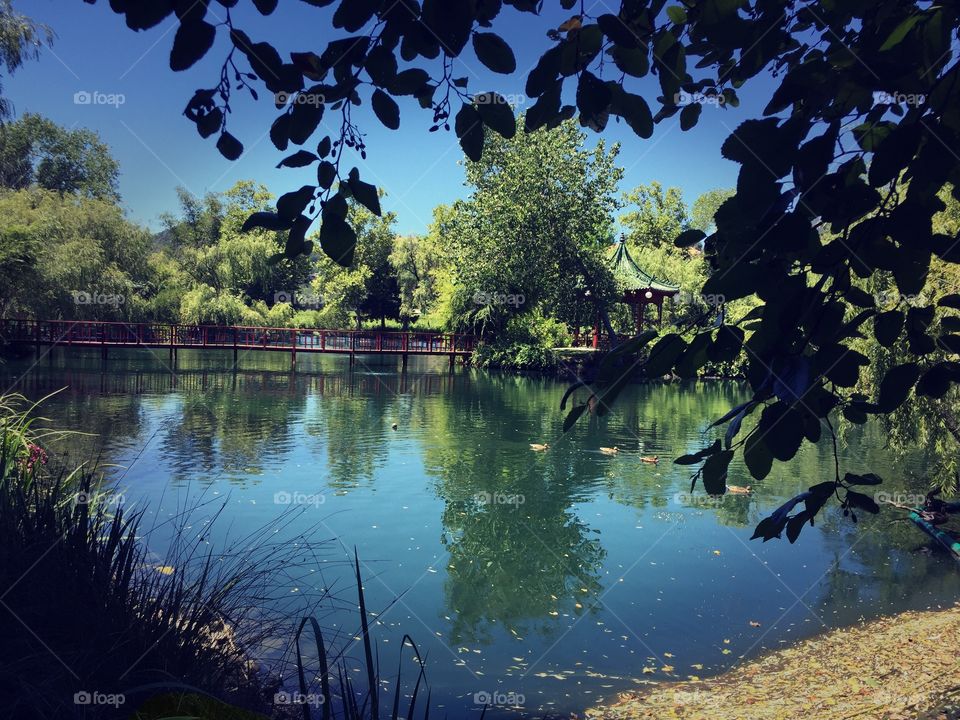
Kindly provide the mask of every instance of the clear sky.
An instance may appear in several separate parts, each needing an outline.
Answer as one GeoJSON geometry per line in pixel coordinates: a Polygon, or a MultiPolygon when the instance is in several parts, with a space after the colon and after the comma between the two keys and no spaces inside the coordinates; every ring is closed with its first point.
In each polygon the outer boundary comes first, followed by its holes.
{"type": "MultiPolygon", "coordinates": [[[[283,156],[271,143],[266,132],[276,114],[269,92],[261,91],[259,103],[235,93],[229,128],[246,146],[243,158],[231,164],[216,151],[215,137],[204,141],[181,112],[196,88],[215,86],[230,43],[221,27],[215,46],[203,60],[186,72],[173,73],[167,64],[177,22],[172,18],[147,32],[133,33],[103,0],[92,6],[80,0],[15,0],[15,9],[51,26],[57,35],[54,46],[3,83],[17,113],[38,112],[67,127],[86,127],[99,131],[121,165],[120,191],[130,218],[157,229],[160,214],[177,209],[176,189],[179,185],[196,194],[226,190],[239,179],[254,179],[278,194],[316,181],[313,168],[276,170],[275,166],[283,156]],[[76,93],[97,93],[97,101],[114,104],[77,104],[76,93]]],[[[353,159],[365,177],[388,191],[383,208],[397,213],[399,233],[422,233],[430,221],[433,207],[466,196],[459,145],[453,132],[428,133],[433,117],[412,99],[402,98],[400,131],[383,129],[366,104],[352,115],[366,134],[368,160],[353,159]]],[[[619,160],[626,173],[622,190],[653,181],[682,188],[688,205],[706,189],[734,186],[738,166],[719,157],[722,140],[744,119],[759,116],[764,100],[759,85],[742,95],[740,109],[706,106],[696,129],[682,133],[678,115],[659,124],[650,140],[639,139],[624,125],[612,121],[603,138],[623,144],[619,160]]],[[[468,77],[470,92],[496,90],[523,105],[526,74],[550,43],[544,32],[566,19],[558,9],[540,18],[505,7],[494,28],[515,50],[519,70],[512,76],[495,75],[483,68],[469,46],[457,63],[460,74],[468,77]]],[[[336,5],[320,10],[298,0],[280,0],[279,10],[266,19],[246,0],[234,12],[235,25],[245,30],[254,41],[271,41],[286,58],[289,51],[322,51],[328,41],[343,36],[326,22],[336,5]]],[[[655,112],[659,86],[655,77],[647,77],[629,89],[644,95],[655,112]]],[[[221,5],[212,1],[208,21],[224,12],[221,5]]],[[[610,12],[600,0],[587,14],[610,12]]],[[[590,144],[598,137],[587,130],[590,144]]]]}

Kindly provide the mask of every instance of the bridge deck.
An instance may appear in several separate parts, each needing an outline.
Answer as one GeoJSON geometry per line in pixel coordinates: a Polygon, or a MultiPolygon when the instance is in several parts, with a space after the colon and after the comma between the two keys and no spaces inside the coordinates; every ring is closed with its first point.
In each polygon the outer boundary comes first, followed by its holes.
{"type": "Polygon", "coordinates": [[[170,349],[210,349],[284,351],[295,355],[299,353],[425,355],[467,356],[474,350],[475,341],[471,335],[446,333],[276,328],[245,326],[176,325],[159,323],[130,323],[103,321],[49,321],[0,319],[0,340],[10,343],[83,347],[108,347],[170,349]]]}

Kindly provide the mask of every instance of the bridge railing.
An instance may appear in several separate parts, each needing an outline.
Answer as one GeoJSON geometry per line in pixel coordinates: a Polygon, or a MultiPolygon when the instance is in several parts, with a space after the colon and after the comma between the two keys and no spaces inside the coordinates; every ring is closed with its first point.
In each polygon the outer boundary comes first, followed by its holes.
{"type": "Polygon", "coordinates": [[[9,342],[70,345],[169,346],[180,348],[194,348],[211,347],[249,349],[288,349],[292,351],[378,353],[440,354],[469,353],[474,349],[475,339],[467,334],[365,330],[309,329],[245,326],[175,325],[160,323],[127,323],[112,321],[92,321],[0,319],[0,341],[9,342]]]}

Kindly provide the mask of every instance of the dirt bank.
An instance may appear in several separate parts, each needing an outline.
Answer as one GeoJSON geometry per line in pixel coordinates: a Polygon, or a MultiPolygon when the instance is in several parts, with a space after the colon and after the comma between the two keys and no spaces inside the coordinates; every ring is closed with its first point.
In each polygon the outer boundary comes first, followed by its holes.
{"type": "Polygon", "coordinates": [[[653,684],[642,690],[624,694],[615,704],[589,709],[585,717],[597,720],[622,720],[676,718],[722,720],[784,720],[804,717],[819,720],[898,720],[910,717],[960,719],[960,606],[947,610],[905,613],[853,627],[835,630],[737,667],[723,675],[704,681],[653,684]]]}

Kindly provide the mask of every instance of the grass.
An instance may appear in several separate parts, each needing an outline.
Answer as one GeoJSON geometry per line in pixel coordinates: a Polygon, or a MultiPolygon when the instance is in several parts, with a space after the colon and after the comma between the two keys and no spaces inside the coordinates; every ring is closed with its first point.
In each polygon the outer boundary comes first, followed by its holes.
{"type": "Polygon", "coordinates": [[[58,717],[208,718],[341,718],[351,720],[413,718],[415,711],[429,717],[430,693],[422,658],[411,637],[404,635],[401,652],[410,647],[420,668],[403,698],[400,669],[392,699],[382,704],[379,658],[373,648],[358,556],[353,557],[358,605],[325,595],[306,607],[294,603],[276,581],[278,574],[303,583],[321,562],[307,533],[288,539],[279,532],[290,518],[282,518],[217,551],[207,543],[206,534],[222,508],[198,523],[197,514],[209,504],[195,502],[148,528],[146,508],[132,508],[116,497],[93,467],[56,468],[45,452],[64,433],[44,429],[33,404],[18,396],[0,397],[0,638],[0,702],[9,718],[45,720],[58,717]],[[320,602],[358,608],[360,623],[355,636],[326,638],[316,617],[320,602]],[[356,641],[362,644],[366,686],[358,688],[351,679],[349,651],[356,641]],[[166,549],[161,558],[148,549],[157,538],[166,549]],[[289,644],[276,651],[277,640],[287,638],[289,644]]]}

